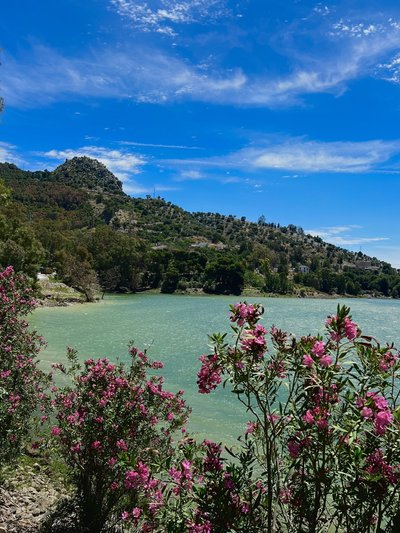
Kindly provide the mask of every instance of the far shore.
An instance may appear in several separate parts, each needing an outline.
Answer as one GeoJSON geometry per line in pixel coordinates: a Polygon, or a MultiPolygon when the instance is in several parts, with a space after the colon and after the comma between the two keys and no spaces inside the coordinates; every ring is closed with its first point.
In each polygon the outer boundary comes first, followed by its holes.
{"type": "MultiPolygon", "coordinates": [[[[265,293],[258,290],[249,288],[243,290],[241,294],[217,294],[207,293],[200,289],[188,289],[184,291],[175,291],[172,295],[183,296],[194,296],[198,297],[223,296],[237,297],[239,299],[254,298],[295,299],[322,299],[333,300],[341,298],[352,299],[392,300],[396,300],[395,298],[379,295],[375,295],[365,294],[356,296],[347,294],[328,294],[316,291],[302,294],[298,293],[288,294],[265,293]]],[[[127,293],[115,292],[106,292],[103,297],[101,294],[96,295],[94,302],[85,301],[84,297],[77,298],[75,293],[74,298],[38,298],[39,307],[68,307],[88,303],[98,303],[105,299],[110,295],[123,295],[146,294],[152,295],[159,294],[163,294],[160,289],[150,289],[140,291],[127,293]]]]}

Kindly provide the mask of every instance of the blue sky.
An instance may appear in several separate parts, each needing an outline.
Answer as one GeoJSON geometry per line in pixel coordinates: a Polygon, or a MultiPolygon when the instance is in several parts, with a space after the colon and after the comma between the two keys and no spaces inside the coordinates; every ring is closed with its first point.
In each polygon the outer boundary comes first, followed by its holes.
{"type": "Polygon", "coordinates": [[[192,211],[211,211],[257,219],[263,213],[268,221],[298,225],[330,242],[387,260],[400,269],[400,236],[398,218],[400,191],[400,10],[399,1],[343,0],[331,4],[297,0],[243,0],[236,2],[225,0],[74,0],[23,0],[5,3],[2,9],[0,41],[1,48],[0,93],[6,102],[0,125],[0,160],[11,161],[25,169],[51,169],[73,155],[87,155],[101,160],[123,181],[125,191],[133,195],[157,194],[192,211]]]}

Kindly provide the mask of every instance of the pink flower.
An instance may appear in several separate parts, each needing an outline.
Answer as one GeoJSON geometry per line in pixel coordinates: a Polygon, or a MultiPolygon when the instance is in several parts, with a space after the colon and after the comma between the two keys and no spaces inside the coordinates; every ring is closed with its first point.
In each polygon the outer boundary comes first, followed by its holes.
{"type": "Polygon", "coordinates": [[[241,509],[242,514],[246,514],[248,513],[250,509],[248,504],[247,503],[243,503],[241,506],[240,511],[241,509]]]}
{"type": "Polygon", "coordinates": [[[303,357],[303,364],[310,369],[314,362],[313,358],[308,354],[305,354],[303,357]]]}
{"type": "Polygon", "coordinates": [[[326,355],[322,355],[319,361],[321,365],[322,366],[326,368],[332,364],[332,358],[328,355],[324,354],[326,355]]]}
{"type": "Polygon", "coordinates": [[[97,450],[101,449],[101,445],[102,446],[100,441],[97,440],[92,442],[91,447],[92,449],[97,450]]]}
{"type": "Polygon", "coordinates": [[[379,435],[385,433],[386,429],[387,426],[390,425],[393,420],[393,416],[391,412],[389,411],[381,411],[376,414],[374,422],[376,431],[379,435]]]}
{"type": "Polygon", "coordinates": [[[257,424],[254,422],[249,421],[247,424],[246,434],[252,434],[257,427],[257,424]]]}
{"type": "Polygon", "coordinates": [[[116,443],[117,448],[121,449],[122,451],[126,451],[128,450],[128,446],[124,440],[123,439],[119,439],[116,443]]]}
{"type": "Polygon", "coordinates": [[[393,367],[398,359],[398,356],[389,351],[384,354],[383,353],[382,359],[379,363],[379,369],[383,372],[385,372],[389,370],[389,368],[393,367]]]}
{"type": "Polygon", "coordinates": [[[322,356],[324,354],[325,350],[325,343],[322,341],[316,341],[311,351],[312,351],[312,353],[318,357],[322,356]]]}
{"type": "Polygon", "coordinates": [[[235,486],[235,484],[232,479],[230,474],[227,472],[225,472],[224,475],[224,487],[229,490],[234,490],[235,486]]]}
{"type": "Polygon", "coordinates": [[[262,306],[255,306],[251,304],[242,303],[238,303],[233,306],[230,318],[231,322],[237,322],[238,326],[243,326],[245,322],[251,323],[251,324],[256,322],[262,314],[264,310],[262,306]]]}
{"type": "Polygon", "coordinates": [[[362,417],[367,419],[372,417],[373,413],[372,409],[367,407],[364,407],[361,411],[360,413],[362,417]]]}
{"type": "Polygon", "coordinates": [[[219,363],[217,353],[212,355],[204,355],[199,358],[202,363],[200,371],[198,373],[198,378],[197,383],[199,387],[199,392],[202,394],[207,394],[214,390],[221,381],[222,366],[219,363]]]}
{"type": "Polygon", "coordinates": [[[175,468],[170,468],[168,471],[169,474],[174,481],[179,484],[181,479],[182,475],[181,471],[180,471],[175,468]]]}
{"type": "Polygon", "coordinates": [[[348,317],[345,317],[344,322],[345,333],[348,340],[353,340],[357,337],[358,333],[358,329],[356,324],[348,317]]]}
{"type": "Polygon", "coordinates": [[[141,509],[137,507],[134,507],[132,511],[132,516],[136,519],[140,517],[141,513],[141,509]]]}
{"type": "Polygon", "coordinates": [[[314,417],[311,411],[309,410],[307,410],[305,416],[304,414],[303,419],[306,423],[310,424],[313,424],[315,421],[314,417]]]}
{"type": "Polygon", "coordinates": [[[57,436],[61,434],[61,428],[57,427],[53,427],[51,431],[51,434],[55,436],[57,436]]]}
{"type": "Polygon", "coordinates": [[[376,408],[380,410],[383,410],[388,408],[388,401],[382,396],[375,396],[374,400],[376,408]]]}

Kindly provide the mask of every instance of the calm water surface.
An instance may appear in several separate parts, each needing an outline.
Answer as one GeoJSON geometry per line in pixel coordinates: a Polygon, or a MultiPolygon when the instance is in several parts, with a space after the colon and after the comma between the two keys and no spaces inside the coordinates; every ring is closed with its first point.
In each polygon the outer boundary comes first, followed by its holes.
{"type": "MultiPolygon", "coordinates": [[[[47,339],[48,347],[42,353],[41,358],[47,370],[53,362],[65,361],[66,345],[77,349],[82,359],[106,356],[113,360],[128,360],[127,344],[132,340],[139,348],[148,347],[151,358],[162,360],[165,364],[163,371],[167,388],[173,390],[184,389],[187,402],[192,408],[190,429],[198,433],[200,439],[206,437],[231,443],[243,430],[247,417],[238,403],[228,392],[221,389],[210,395],[197,394],[196,377],[199,366],[198,356],[208,351],[208,333],[229,331],[228,304],[237,302],[237,297],[211,297],[139,294],[106,296],[105,300],[97,304],[86,304],[63,308],[43,308],[36,310],[29,322],[47,339]]],[[[249,302],[260,302],[266,307],[263,322],[267,327],[273,324],[299,335],[322,331],[326,316],[335,312],[338,303],[350,306],[354,320],[361,326],[364,333],[373,335],[382,342],[393,341],[400,347],[400,301],[384,300],[332,300],[249,298],[249,302]]]]}

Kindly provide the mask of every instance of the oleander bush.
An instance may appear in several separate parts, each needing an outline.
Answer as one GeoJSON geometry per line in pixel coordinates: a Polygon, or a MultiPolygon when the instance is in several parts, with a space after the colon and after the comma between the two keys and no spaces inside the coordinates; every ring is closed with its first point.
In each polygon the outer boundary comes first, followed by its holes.
{"type": "MultiPolygon", "coordinates": [[[[373,337],[365,336],[351,318],[349,309],[344,306],[337,309],[337,314],[327,318],[325,336],[295,337],[274,327],[270,329],[268,343],[266,328],[259,322],[264,309],[259,305],[240,303],[231,308],[234,337],[233,344],[228,343],[225,335],[212,335],[213,352],[201,358],[202,366],[198,376],[199,392],[208,394],[222,382],[230,384],[232,391],[252,418],[248,425],[241,452],[235,459],[241,465],[253,461],[247,486],[254,480],[260,492],[248,492],[246,501],[248,512],[256,511],[262,525],[254,530],[273,532],[365,532],[400,531],[399,491],[400,475],[400,458],[399,355],[392,345],[381,345],[373,337]]],[[[248,520],[245,513],[225,530],[244,531],[241,522],[248,520]]],[[[214,528],[211,520],[210,531],[224,531],[220,527],[214,528]]]]}
{"type": "Polygon", "coordinates": [[[143,507],[151,517],[162,504],[161,486],[153,475],[164,468],[165,463],[174,453],[173,438],[177,430],[184,428],[188,415],[181,391],[176,394],[164,390],[162,377],[148,376],[148,370],[162,368],[162,362],[151,362],[145,353],[133,347],[130,350],[131,362],[129,366],[111,363],[107,358],[86,360],[81,368],[75,351],[69,350],[70,369],[66,369],[61,365],[57,365],[60,370],[69,374],[73,383],[57,390],[53,402],[57,424],[51,430],[57,448],[70,468],[72,479],[76,487],[81,516],[82,529],[95,533],[102,530],[105,524],[127,517],[122,511],[127,508],[136,509],[143,507]]]}
{"type": "Polygon", "coordinates": [[[34,415],[40,413],[40,409],[45,410],[47,403],[46,389],[49,378],[38,367],[38,354],[45,341],[36,332],[28,330],[28,324],[24,318],[36,305],[25,277],[14,272],[13,267],[9,266],[0,274],[0,465],[16,459],[26,441],[34,423],[34,415]]]}

